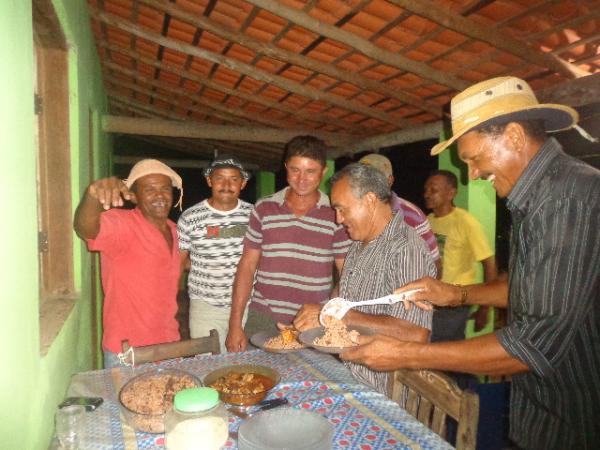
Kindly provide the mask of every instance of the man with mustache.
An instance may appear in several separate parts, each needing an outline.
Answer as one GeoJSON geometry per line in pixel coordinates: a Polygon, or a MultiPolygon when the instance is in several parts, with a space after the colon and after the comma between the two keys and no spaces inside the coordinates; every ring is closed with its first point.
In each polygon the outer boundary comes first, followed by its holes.
{"type": "Polygon", "coordinates": [[[190,301],[189,319],[190,337],[195,338],[208,335],[211,329],[218,330],[221,352],[227,351],[224,344],[228,331],[228,325],[231,308],[231,292],[237,266],[242,253],[244,237],[253,205],[238,198],[245,187],[250,176],[239,161],[233,158],[214,160],[204,171],[205,179],[212,192],[210,197],[188,209],[183,213],[178,221],[179,247],[184,268],[189,267],[188,290],[190,301]]]}
{"type": "Polygon", "coordinates": [[[177,187],[182,193],[182,181],[179,175],[166,165],[157,160],[145,159],[134,165],[127,179],[123,181],[115,177],[104,178],[93,182],[87,189],[75,213],[74,228],[78,235],[87,242],[89,251],[100,251],[102,282],[105,295],[103,309],[103,337],[104,367],[108,368],[120,365],[119,355],[123,339],[128,341],[131,346],[143,346],[180,340],[178,325],[176,318],[177,306],[176,298],[180,273],[180,263],[177,248],[176,225],[167,218],[173,203],[173,187],[177,187]],[[124,200],[129,200],[137,206],[133,209],[123,209],[124,200]]]}
{"type": "Polygon", "coordinates": [[[470,178],[490,180],[499,197],[506,198],[512,221],[508,280],[499,279],[479,285],[455,286],[428,277],[411,283],[395,291],[399,295],[416,288],[422,290],[406,297],[417,304],[425,299],[439,306],[459,306],[477,304],[508,308],[508,326],[487,335],[461,341],[430,343],[407,342],[382,335],[361,339],[362,345],[341,354],[342,358],[377,370],[414,369],[432,369],[494,375],[511,375],[510,420],[509,436],[520,449],[571,450],[597,449],[600,438],[600,295],[600,171],[564,153],[560,144],[546,133],[573,127],[589,138],[577,125],[578,112],[565,105],[539,103],[529,85],[523,80],[513,77],[500,77],[481,82],[467,89],[452,99],[451,108],[453,137],[432,148],[432,154],[438,154],[454,142],[458,142],[458,155],[467,164],[470,178]]]}

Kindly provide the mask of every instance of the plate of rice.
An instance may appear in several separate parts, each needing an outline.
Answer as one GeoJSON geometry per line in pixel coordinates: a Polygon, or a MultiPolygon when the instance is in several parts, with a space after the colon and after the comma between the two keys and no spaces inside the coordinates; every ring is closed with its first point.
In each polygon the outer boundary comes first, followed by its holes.
{"type": "Polygon", "coordinates": [[[300,342],[317,350],[325,353],[338,354],[349,348],[358,345],[357,340],[358,336],[363,335],[371,335],[376,334],[375,330],[362,326],[346,326],[342,321],[332,320],[327,327],[318,327],[307,330],[300,333],[299,338],[300,342]]]}
{"type": "Polygon", "coordinates": [[[287,329],[279,331],[275,330],[271,331],[262,331],[255,334],[250,337],[250,342],[255,346],[268,352],[279,353],[285,353],[297,351],[306,348],[305,344],[301,343],[298,339],[299,332],[292,329],[287,329]]]}

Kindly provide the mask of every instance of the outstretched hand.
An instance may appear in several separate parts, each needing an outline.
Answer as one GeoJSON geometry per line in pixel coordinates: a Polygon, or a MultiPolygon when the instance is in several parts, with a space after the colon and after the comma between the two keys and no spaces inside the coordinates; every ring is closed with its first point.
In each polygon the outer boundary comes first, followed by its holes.
{"type": "Polygon", "coordinates": [[[403,295],[404,299],[405,307],[409,307],[410,303],[413,303],[420,308],[426,310],[431,310],[431,306],[428,302],[440,307],[451,306],[455,306],[460,297],[460,288],[451,284],[445,283],[431,277],[425,277],[407,284],[393,291],[395,295],[403,295]]]}
{"type": "Polygon", "coordinates": [[[97,199],[105,211],[114,207],[122,207],[124,204],[124,200],[131,200],[134,196],[123,182],[123,181],[115,177],[109,177],[107,178],[99,179],[91,184],[88,189],[88,193],[90,197],[97,199]]]}
{"type": "Polygon", "coordinates": [[[385,335],[378,334],[370,336],[360,335],[357,340],[358,346],[349,348],[340,354],[340,359],[364,365],[374,370],[381,371],[390,371],[402,368],[410,368],[408,364],[411,358],[406,357],[410,354],[410,350],[422,344],[411,342],[407,342],[385,335]]]}

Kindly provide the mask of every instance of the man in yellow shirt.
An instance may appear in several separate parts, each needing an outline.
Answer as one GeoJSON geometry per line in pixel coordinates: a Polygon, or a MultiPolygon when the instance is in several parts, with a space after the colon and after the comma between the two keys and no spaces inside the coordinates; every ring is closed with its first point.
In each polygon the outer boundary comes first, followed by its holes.
{"type": "MultiPolygon", "coordinates": [[[[476,263],[480,261],[483,265],[485,282],[496,278],[497,272],[494,254],[477,219],[465,210],[454,206],[453,201],[457,193],[457,178],[452,172],[440,170],[432,173],[425,183],[424,197],[427,208],[433,211],[428,216],[433,232],[436,236],[442,261],[442,273],[441,280],[447,283],[462,285],[476,284],[476,263]]],[[[431,342],[439,341],[460,340],[465,338],[465,327],[468,316],[469,307],[459,307],[457,308],[437,308],[434,314],[433,319],[431,342]]],[[[487,308],[478,313],[487,318],[487,308]]]]}

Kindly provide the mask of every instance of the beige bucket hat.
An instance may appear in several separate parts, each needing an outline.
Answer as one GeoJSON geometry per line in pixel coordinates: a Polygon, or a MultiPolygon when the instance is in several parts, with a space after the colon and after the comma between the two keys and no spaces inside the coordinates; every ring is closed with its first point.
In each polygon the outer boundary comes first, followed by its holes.
{"type": "Polygon", "coordinates": [[[180,195],[179,200],[175,206],[179,206],[181,209],[183,193],[182,178],[172,169],[161,161],[154,159],[143,159],[145,160],[138,161],[132,168],[127,179],[123,180],[128,189],[130,189],[136,180],[144,176],[152,174],[160,174],[168,176],[171,179],[172,185],[180,190],[180,195]]]}
{"type": "Polygon", "coordinates": [[[388,177],[393,175],[392,165],[389,159],[383,155],[375,153],[370,154],[366,155],[359,160],[359,163],[372,166],[381,172],[388,177]]]}
{"type": "Polygon", "coordinates": [[[576,125],[579,118],[577,111],[565,105],[553,104],[540,104],[529,85],[524,80],[514,77],[498,77],[481,82],[468,88],[454,97],[451,101],[451,108],[452,138],[435,145],[431,151],[432,156],[439,154],[463,135],[481,125],[505,124],[511,121],[526,120],[543,120],[546,131],[550,132],[568,129],[576,125]]]}

